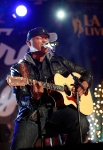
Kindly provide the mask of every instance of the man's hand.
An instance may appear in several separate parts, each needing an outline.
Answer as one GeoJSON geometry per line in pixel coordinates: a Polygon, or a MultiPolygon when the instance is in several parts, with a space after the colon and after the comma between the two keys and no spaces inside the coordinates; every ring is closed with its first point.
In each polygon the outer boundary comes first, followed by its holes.
{"type": "Polygon", "coordinates": [[[78,86],[77,92],[78,90],[78,95],[81,96],[86,93],[88,87],[88,83],[85,81],[84,80],[81,84],[84,88],[83,90],[82,87],[78,86]],[[85,90],[84,91],[84,89],[85,89],[85,90]]]}
{"type": "MultiPolygon", "coordinates": [[[[77,91],[79,96],[83,96],[82,95],[87,93],[88,83],[85,81],[84,80],[81,84],[84,88],[83,90],[81,86],[78,86],[78,87],[77,91]]],[[[75,89],[74,85],[71,90],[74,97],[75,95],[76,97],[75,89]]]]}
{"type": "Polygon", "coordinates": [[[39,99],[44,92],[44,89],[42,83],[38,81],[33,80],[31,89],[32,97],[35,99],[39,99]]]}

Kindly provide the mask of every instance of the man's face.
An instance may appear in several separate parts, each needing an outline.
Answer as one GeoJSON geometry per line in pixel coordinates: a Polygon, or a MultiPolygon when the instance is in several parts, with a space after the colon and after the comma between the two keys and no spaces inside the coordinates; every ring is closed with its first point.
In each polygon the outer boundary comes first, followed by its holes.
{"type": "Polygon", "coordinates": [[[33,51],[34,49],[34,53],[36,51],[40,51],[44,53],[48,52],[48,48],[44,48],[43,45],[44,43],[48,43],[49,41],[48,35],[41,35],[33,37],[30,41],[27,41],[27,43],[31,51],[32,50],[33,51]]]}

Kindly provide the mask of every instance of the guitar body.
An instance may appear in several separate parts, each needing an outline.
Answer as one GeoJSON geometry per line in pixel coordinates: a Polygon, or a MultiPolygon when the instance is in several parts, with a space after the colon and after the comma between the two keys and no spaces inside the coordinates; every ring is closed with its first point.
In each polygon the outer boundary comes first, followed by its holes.
{"type": "MultiPolygon", "coordinates": [[[[59,108],[65,105],[66,105],[66,106],[71,104],[75,106],[77,109],[77,105],[76,100],[72,93],[70,94],[72,95],[67,95],[64,90],[63,92],[58,90],[59,91],[54,91],[53,93],[53,91],[48,95],[52,96],[56,103],[56,107],[59,108]]],[[[91,94],[89,90],[88,89],[88,94],[86,95],[82,95],[80,98],[79,102],[80,112],[86,115],[91,115],[93,111],[93,103],[91,94]]],[[[67,85],[72,92],[72,88],[74,86],[70,84],[74,84],[74,81],[71,75],[70,75],[66,78],[61,75],[57,73],[56,75],[55,73],[54,80],[55,84],[58,85],[62,86],[67,85]]],[[[73,73],[76,77],[80,78],[80,75],[77,73],[73,73]]]]}

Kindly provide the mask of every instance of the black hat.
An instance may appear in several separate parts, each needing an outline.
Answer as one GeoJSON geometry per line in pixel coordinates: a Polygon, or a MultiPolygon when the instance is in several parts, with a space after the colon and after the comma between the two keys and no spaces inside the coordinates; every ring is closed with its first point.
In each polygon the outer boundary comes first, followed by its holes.
{"type": "Polygon", "coordinates": [[[37,28],[32,29],[28,32],[27,36],[27,40],[29,40],[34,37],[40,35],[44,34],[48,35],[49,41],[52,42],[57,40],[57,34],[55,33],[48,33],[48,32],[45,28],[41,27],[37,27],[37,28]]]}

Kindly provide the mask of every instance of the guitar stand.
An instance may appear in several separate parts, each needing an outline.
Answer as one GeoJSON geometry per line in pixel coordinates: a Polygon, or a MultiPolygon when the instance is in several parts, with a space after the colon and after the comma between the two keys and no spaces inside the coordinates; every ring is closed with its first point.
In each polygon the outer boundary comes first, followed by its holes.
{"type": "Polygon", "coordinates": [[[80,119],[80,113],[79,102],[80,98],[77,91],[78,85],[81,86],[82,89],[85,90],[78,78],[72,74],[65,64],[59,59],[57,54],[55,52],[55,49],[54,46],[52,50],[51,51],[53,55],[55,53],[55,56],[58,57],[56,58],[60,60],[60,62],[66,69],[69,73],[70,74],[72,75],[73,79],[75,82],[74,83],[76,84],[73,84],[75,88],[76,92],[76,100],[77,108],[78,116],[79,128],[80,134],[81,144],[82,142],[82,133],[80,119]]]}

